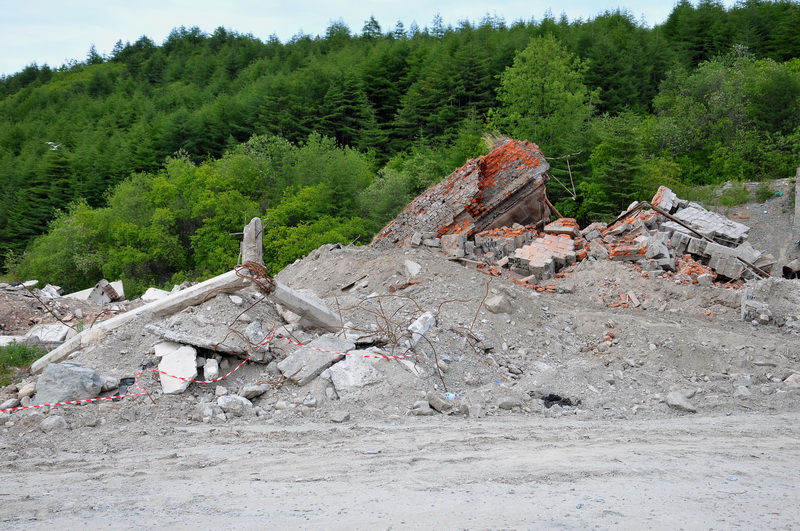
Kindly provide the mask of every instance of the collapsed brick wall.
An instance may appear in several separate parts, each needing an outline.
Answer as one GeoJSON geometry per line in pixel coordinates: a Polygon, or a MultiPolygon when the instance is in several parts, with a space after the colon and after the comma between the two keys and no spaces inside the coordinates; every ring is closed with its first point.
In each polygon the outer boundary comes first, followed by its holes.
{"type": "Polygon", "coordinates": [[[549,179],[546,173],[550,166],[535,143],[507,139],[500,142],[488,155],[471,160],[444,180],[419,196],[400,214],[374,237],[372,245],[379,248],[394,245],[403,245],[416,233],[426,233],[437,238],[451,234],[462,234],[469,237],[480,231],[512,224],[534,225],[549,221],[549,208],[546,201],[546,184],[549,179]]]}

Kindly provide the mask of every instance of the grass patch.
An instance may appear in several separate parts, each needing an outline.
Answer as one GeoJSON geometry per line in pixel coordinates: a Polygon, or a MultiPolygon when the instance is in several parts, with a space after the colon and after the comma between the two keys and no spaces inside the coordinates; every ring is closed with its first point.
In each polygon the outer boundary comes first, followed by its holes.
{"type": "Polygon", "coordinates": [[[45,350],[36,346],[26,346],[13,341],[8,345],[0,347],[0,385],[5,386],[10,384],[12,376],[20,369],[29,367],[32,363],[46,354],[45,350]]]}

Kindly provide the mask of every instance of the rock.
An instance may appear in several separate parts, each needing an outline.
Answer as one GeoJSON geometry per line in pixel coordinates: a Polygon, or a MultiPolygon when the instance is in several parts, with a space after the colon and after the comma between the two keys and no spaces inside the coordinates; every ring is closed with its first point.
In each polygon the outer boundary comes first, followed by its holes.
{"type": "Polygon", "coordinates": [[[197,370],[196,361],[197,353],[194,347],[188,346],[183,346],[175,351],[163,356],[158,366],[158,370],[164,372],[159,375],[163,394],[179,394],[184,392],[188,387],[190,382],[184,380],[195,380],[197,376],[197,370]]]}
{"type": "Polygon", "coordinates": [[[17,394],[17,398],[21,400],[22,398],[29,397],[34,395],[36,390],[36,385],[33,381],[29,383],[25,384],[19,389],[17,394]]]}
{"type": "Polygon", "coordinates": [[[248,410],[252,409],[253,405],[249,400],[241,396],[228,394],[220,397],[217,400],[217,404],[225,413],[229,413],[234,416],[242,416],[249,411],[248,410]]]}
{"type": "Polygon", "coordinates": [[[219,377],[219,362],[213,358],[209,358],[205,360],[203,367],[204,377],[206,381],[213,381],[219,377]]]}
{"type": "Polygon", "coordinates": [[[430,406],[429,401],[419,401],[414,404],[411,411],[413,415],[418,416],[430,416],[434,415],[434,410],[430,406]]]}
{"type": "Polygon", "coordinates": [[[112,376],[105,375],[101,375],[101,391],[104,392],[113,390],[119,388],[120,383],[120,379],[112,376]]]}
{"type": "Polygon", "coordinates": [[[501,313],[512,313],[513,309],[510,303],[505,296],[501,295],[496,295],[486,300],[485,304],[487,309],[491,312],[496,314],[501,313]]]}
{"type": "Polygon", "coordinates": [[[343,360],[331,366],[327,371],[330,380],[333,384],[337,393],[341,398],[345,398],[356,390],[360,389],[366,386],[381,382],[385,379],[382,374],[373,367],[372,361],[363,357],[363,354],[370,351],[350,351],[347,357],[343,360]]]}
{"type": "Polygon", "coordinates": [[[441,397],[435,392],[431,391],[426,396],[429,406],[437,411],[444,413],[452,408],[453,404],[441,397]]]}
{"type": "Polygon", "coordinates": [[[351,417],[349,412],[345,411],[334,411],[329,414],[329,418],[331,422],[338,423],[342,423],[350,420],[351,417]]]}
{"type": "Polygon", "coordinates": [[[0,409],[9,409],[18,407],[20,404],[20,400],[16,398],[12,398],[5,401],[0,404],[0,409]]]}
{"type": "Polygon", "coordinates": [[[224,396],[228,394],[228,390],[225,386],[217,385],[215,389],[215,397],[219,397],[224,396]]]}
{"type": "Polygon", "coordinates": [[[417,277],[421,271],[422,267],[421,265],[413,261],[409,260],[404,260],[404,268],[406,273],[408,277],[417,277]]]}
{"type": "Polygon", "coordinates": [[[789,376],[783,381],[788,387],[793,388],[800,388],[800,374],[795,373],[789,376]]]}
{"type": "Polygon", "coordinates": [[[330,335],[326,335],[316,339],[307,345],[312,348],[300,347],[276,365],[285,377],[293,379],[301,386],[308,384],[326,369],[342,359],[345,353],[355,349],[355,343],[330,335]]]}
{"type": "Polygon", "coordinates": [[[752,396],[752,392],[745,386],[738,386],[736,390],[733,394],[734,399],[735,398],[747,398],[752,396]]]}
{"type": "Polygon", "coordinates": [[[244,397],[250,399],[260,396],[268,391],[272,388],[270,385],[264,384],[258,385],[246,385],[239,391],[239,395],[244,397]]]}
{"type": "Polygon", "coordinates": [[[64,362],[49,365],[44,369],[36,385],[36,392],[34,404],[38,405],[87,399],[97,397],[102,388],[102,380],[99,374],[92,369],[72,362],[64,362]]]}
{"type": "Polygon", "coordinates": [[[241,297],[237,295],[230,294],[232,295],[228,295],[229,298],[232,303],[237,306],[241,306],[244,302],[242,297],[241,297]]]}
{"type": "Polygon", "coordinates": [[[62,416],[58,415],[50,415],[40,423],[40,428],[43,432],[48,433],[56,431],[62,431],[68,428],[66,421],[62,416]]]}
{"type": "Polygon", "coordinates": [[[697,281],[700,286],[707,287],[712,285],[712,277],[709,273],[705,273],[697,276],[697,281]]]}
{"type": "Polygon", "coordinates": [[[695,413],[697,410],[688,400],[682,392],[674,391],[667,394],[665,401],[668,406],[679,411],[695,413]]]}
{"type": "Polygon", "coordinates": [[[498,408],[506,410],[511,410],[516,407],[522,407],[522,401],[515,397],[502,397],[498,402],[498,408]]]}

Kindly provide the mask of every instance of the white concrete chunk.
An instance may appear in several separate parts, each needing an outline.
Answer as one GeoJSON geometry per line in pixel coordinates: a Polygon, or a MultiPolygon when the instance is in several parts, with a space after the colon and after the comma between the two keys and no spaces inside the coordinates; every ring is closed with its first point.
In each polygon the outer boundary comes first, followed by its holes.
{"type": "Polygon", "coordinates": [[[173,377],[174,376],[181,377],[188,380],[195,379],[197,375],[196,358],[197,354],[195,349],[190,346],[182,346],[181,348],[162,357],[161,361],[158,366],[159,371],[162,371],[172,376],[160,374],[160,378],[163,394],[180,394],[189,386],[189,382],[173,377]]]}

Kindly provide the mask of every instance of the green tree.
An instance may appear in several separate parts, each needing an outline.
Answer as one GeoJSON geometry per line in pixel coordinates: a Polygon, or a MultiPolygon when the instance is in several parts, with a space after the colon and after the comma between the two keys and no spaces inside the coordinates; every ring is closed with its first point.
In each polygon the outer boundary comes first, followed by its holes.
{"type": "Polygon", "coordinates": [[[594,109],[592,101],[597,95],[583,84],[583,78],[586,68],[583,62],[565,49],[552,34],[531,39],[527,48],[517,54],[512,65],[501,74],[498,96],[499,106],[490,111],[490,126],[516,138],[536,142],[548,156],[558,156],[569,152],[580,146],[594,109]]]}

